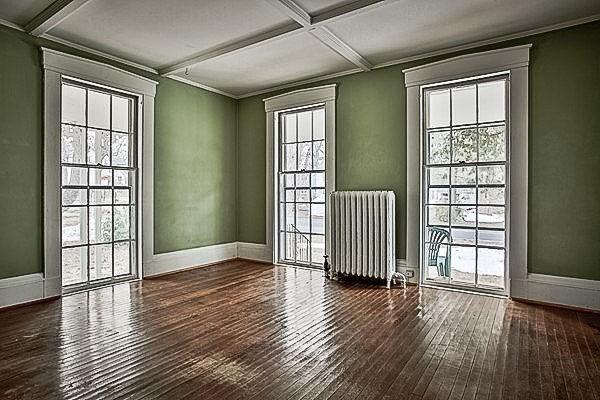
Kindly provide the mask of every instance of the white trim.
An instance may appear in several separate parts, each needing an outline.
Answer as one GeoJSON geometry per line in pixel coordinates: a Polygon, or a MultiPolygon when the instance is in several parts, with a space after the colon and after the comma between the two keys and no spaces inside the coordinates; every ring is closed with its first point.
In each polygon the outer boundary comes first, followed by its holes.
{"type": "Polygon", "coordinates": [[[3,25],[22,32],[26,32],[24,27],[22,26],[7,20],[0,18],[0,25],[3,25]]]}
{"type": "Polygon", "coordinates": [[[41,300],[47,298],[58,296],[60,289],[60,279],[55,277],[49,279],[45,279],[43,273],[36,273],[27,275],[2,279],[0,281],[0,308],[20,304],[41,300]]]}
{"type": "Polygon", "coordinates": [[[595,310],[600,310],[600,281],[548,275],[531,273],[524,279],[513,279],[511,285],[511,296],[515,298],[541,302],[595,310]]]}
{"type": "Polygon", "coordinates": [[[237,242],[237,257],[262,262],[271,262],[272,253],[266,244],[262,244],[242,242],[237,242]]]}
{"type": "MultiPolygon", "coordinates": [[[[279,111],[308,106],[321,103],[325,103],[325,131],[326,149],[325,153],[326,173],[326,199],[335,189],[336,165],[335,161],[336,109],[336,84],[331,84],[317,87],[301,89],[287,93],[274,96],[264,99],[266,115],[266,240],[266,247],[271,255],[270,262],[276,262],[278,258],[278,236],[274,231],[274,221],[278,221],[278,207],[274,206],[278,203],[278,177],[275,173],[275,167],[278,163],[278,134],[275,122],[279,111]]],[[[325,255],[330,248],[329,224],[330,206],[329,201],[325,201],[326,215],[325,230],[326,234],[325,247],[325,255]]]]}
{"type": "Polygon", "coordinates": [[[407,90],[407,201],[406,248],[407,262],[411,265],[418,265],[423,276],[422,259],[422,192],[421,183],[423,134],[422,129],[422,88],[426,85],[431,85],[485,74],[509,72],[508,119],[508,138],[510,159],[507,164],[509,169],[507,184],[509,188],[510,197],[507,210],[508,214],[507,225],[510,229],[509,240],[507,244],[508,274],[506,293],[511,293],[511,280],[516,279],[525,279],[527,275],[527,223],[528,191],[528,66],[530,45],[519,46],[461,56],[404,70],[407,90]]]}
{"type": "Polygon", "coordinates": [[[312,22],[312,19],[308,12],[307,12],[298,4],[292,0],[265,0],[271,4],[286,15],[304,27],[310,26],[312,22]]]}
{"type": "Polygon", "coordinates": [[[211,87],[177,75],[169,75],[168,78],[199,88],[215,93],[235,99],[239,99],[236,95],[211,87]]]}
{"type": "Polygon", "coordinates": [[[81,7],[86,4],[89,0],[56,0],[38,14],[25,26],[25,30],[29,33],[35,36],[39,36],[47,32],[59,24],[64,20],[74,13],[81,7]]]}
{"type": "Polygon", "coordinates": [[[419,267],[416,265],[409,265],[406,261],[406,259],[396,259],[396,270],[406,275],[406,272],[409,270],[413,272],[413,277],[407,277],[407,282],[415,284],[419,284],[419,278],[420,276],[419,271],[419,267]]]}
{"type": "Polygon", "coordinates": [[[153,255],[151,263],[147,264],[144,277],[149,277],[183,270],[202,265],[224,261],[237,258],[238,248],[237,242],[230,243],[220,244],[159,254],[153,255]]]}
{"type": "Polygon", "coordinates": [[[354,49],[331,31],[322,25],[309,31],[311,34],[324,44],[353,64],[364,71],[368,71],[373,68],[372,64],[354,49]]]}

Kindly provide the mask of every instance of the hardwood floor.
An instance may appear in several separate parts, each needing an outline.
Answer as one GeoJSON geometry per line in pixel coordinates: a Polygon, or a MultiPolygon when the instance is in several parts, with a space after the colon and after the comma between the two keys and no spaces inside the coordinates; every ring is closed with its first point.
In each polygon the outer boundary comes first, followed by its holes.
{"type": "Polygon", "coordinates": [[[156,399],[437,399],[600,399],[600,315],[512,302],[507,300],[410,286],[405,290],[361,283],[337,283],[324,280],[320,272],[235,261],[144,281],[67,296],[60,300],[0,312],[0,399],[156,399]]]}

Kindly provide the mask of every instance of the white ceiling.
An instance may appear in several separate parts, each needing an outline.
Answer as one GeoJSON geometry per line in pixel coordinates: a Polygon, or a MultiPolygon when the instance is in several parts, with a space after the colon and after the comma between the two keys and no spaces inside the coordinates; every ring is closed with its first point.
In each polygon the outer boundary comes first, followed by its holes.
{"type": "Polygon", "coordinates": [[[360,69],[365,70],[398,60],[522,32],[583,19],[600,19],[600,0],[284,0],[60,0],[51,7],[53,0],[0,0],[0,18],[22,27],[33,34],[49,36],[151,68],[163,74],[181,78],[240,97],[254,92],[330,74],[360,69]]]}

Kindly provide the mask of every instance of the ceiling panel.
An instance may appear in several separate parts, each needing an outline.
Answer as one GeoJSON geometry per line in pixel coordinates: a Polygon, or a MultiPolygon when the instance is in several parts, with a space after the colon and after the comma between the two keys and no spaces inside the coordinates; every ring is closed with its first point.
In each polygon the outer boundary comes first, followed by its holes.
{"type": "Polygon", "coordinates": [[[414,1],[405,0],[378,7],[334,22],[328,25],[331,30],[362,55],[374,63],[379,63],[487,39],[580,18],[600,13],[600,1],[596,0],[472,0],[464,0],[449,2],[445,0],[426,0],[414,1]]]}
{"type": "Polygon", "coordinates": [[[150,66],[156,67],[178,61],[188,56],[222,44],[227,42],[254,35],[292,21],[276,8],[261,0],[126,0],[104,0],[89,2],[49,32],[51,35],[150,66]]]}
{"type": "Polygon", "coordinates": [[[340,6],[354,2],[356,0],[295,0],[295,2],[311,15],[322,13],[322,12],[336,8],[340,6]]]}
{"type": "Polygon", "coordinates": [[[2,0],[0,3],[0,18],[4,19],[16,24],[23,26],[27,24],[33,18],[47,7],[55,1],[53,0],[2,0]]]}
{"type": "Polygon", "coordinates": [[[324,45],[309,33],[303,32],[228,55],[205,61],[189,69],[188,74],[180,73],[182,77],[229,92],[235,95],[239,95],[262,89],[332,73],[353,69],[353,65],[324,45]]]}

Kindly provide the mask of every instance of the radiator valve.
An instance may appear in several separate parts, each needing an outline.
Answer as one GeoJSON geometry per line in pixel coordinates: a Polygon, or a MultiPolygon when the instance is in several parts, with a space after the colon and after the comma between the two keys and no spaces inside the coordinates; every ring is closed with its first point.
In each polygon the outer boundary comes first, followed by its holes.
{"type": "Polygon", "coordinates": [[[326,278],[330,278],[330,266],[328,260],[328,255],[324,255],[324,262],[323,267],[324,275],[326,278]]]}

